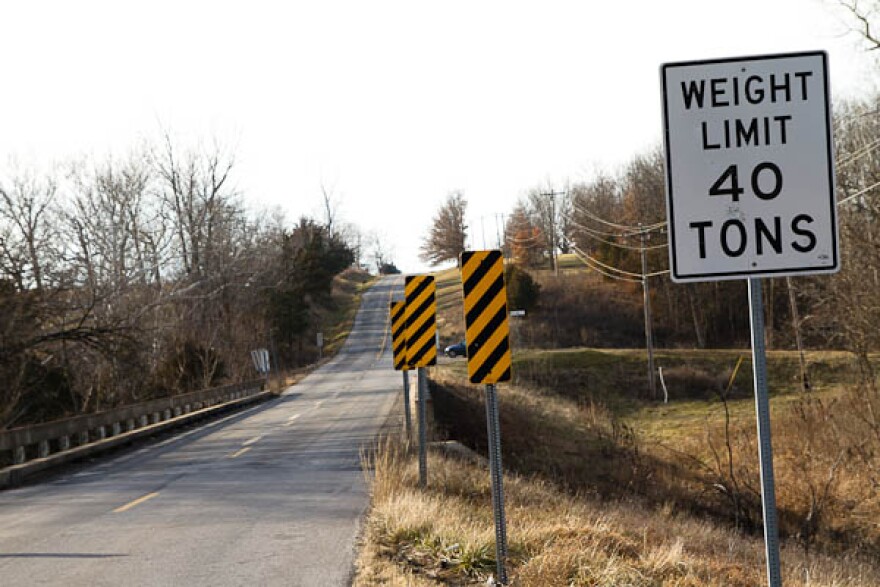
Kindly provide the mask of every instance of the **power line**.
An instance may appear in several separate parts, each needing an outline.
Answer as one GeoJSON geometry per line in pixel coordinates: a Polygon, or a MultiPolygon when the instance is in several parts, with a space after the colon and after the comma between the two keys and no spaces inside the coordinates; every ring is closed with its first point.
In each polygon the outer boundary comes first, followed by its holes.
{"type": "MultiPolygon", "coordinates": [[[[623,249],[641,251],[642,246],[630,245],[616,242],[605,239],[598,235],[600,234],[616,238],[622,236],[628,237],[630,235],[620,235],[600,232],[592,229],[577,222],[571,221],[573,225],[581,229],[588,237],[608,245],[623,249]]],[[[650,250],[658,249],[667,247],[669,243],[660,243],[662,244],[646,246],[645,249],[650,250]]]]}
{"type": "Polygon", "coordinates": [[[519,237],[515,235],[508,235],[506,239],[509,242],[514,241],[512,242],[520,243],[529,242],[534,243],[544,240],[540,235],[534,235],[526,237],[519,237]]]}
{"type": "Polygon", "coordinates": [[[575,225],[581,228],[590,230],[593,233],[601,236],[618,238],[619,237],[624,237],[635,236],[628,233],[614,232],[609,232],[590,227],[587,226],[568,216],[567,219],[570,223],[575,225]]]}
{"type": "Polygon", "coordinates": [[[657,230],[666,226],[667,222],[665,221],[658,222],[650,225],[640,226],[632,226],[620,224],[603,219],[597,216],[584,207],[580,206],[573,202],[573,206],[580,212],[593,220],[621,231],[630,232],[634,235],[644,232],[651,232],[657,230]]]}
{"type": "Polygon", "coordinates": [[[844,166],[869,154],[880,148],[880,138],[877,139],[837,160],[836,165],[838,168],[844,166]]]}
{"type": "Polygon", "coordinates": [[[648,273],[644,276],[649,277],[653,277],[662,275],[666,275],[670,273],[670,269],[666,269],[664,270],[658,271],[650,273],[648,273]]]}
{"type": "Polygon", "coordinates": [[[580,259],[591,269],[605,276],[616,280],[634,283],[641,283],[641,279],[634,279],[626,277],[623,277],[609,273],[594,265],[589,261],[590,257],[586,255],[576,247],[573,247],[576,256],[580,259]]]}
{"type": "Polygon", "coordinates": [[[607,270],[614,271],[624,275],[642,279],[642,273],[636,273],[623,270],[607,264],[592,257],[580,249],[575,246],[575,250],[577,251],[586,258],[607,270]]]}
{"type": "MultiPolygon", "coordinates": [[[[642,277],[642,273],[634,273],[623,270],[604,263],[592,257],[576,246],[571,247],[575,252],[577,257],[594,269],[590,262],[597,264],[602,267],[606,267],[608,270],[620,272],[622,274],[638,277],[638,281],[640,282],[642,277]]],[[[644,277],[653,277],[668,274],[670,273],[669,269],[644,274],[644,277]]],[[[617,278],[613,275],[608,276],[617,278]]]]}
{"type": "Polygon", "coordinates": [[[837,202],[838,206],[845,203],[870,191],[879,186],[880,186],[880,182],[877,182],[872,185],[857,192],[837,202]]]}

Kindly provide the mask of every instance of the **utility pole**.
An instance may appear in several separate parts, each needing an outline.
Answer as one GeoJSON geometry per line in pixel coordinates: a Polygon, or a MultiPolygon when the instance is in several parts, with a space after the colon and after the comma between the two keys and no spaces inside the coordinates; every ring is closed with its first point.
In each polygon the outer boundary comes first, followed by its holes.
{"type": "Polygon", "coordinates": [[[646,231],[642,229],[640,223],[639,228],[641,243],[641,259],[645,329],[646,342],[648,358],[649,386],[652,400],[657,398],[657,391],[654,370],[653,342],[649,287],[647,271],[646,244],[647,236],[646,231]]]}
{"type": "Polygon", "coordinates": [[[565,195],[564,191],[557,192],[552,190],[549,192],[539,194],[542,196],[549,196],[551,199],[551,257],[555,276],[558,276],[558,265],[556,253],[557,244],[556,243],[556,216],[555,197],[558,195],[565,195]]]}
{"type": "Polygon", "coordinates": [[[501,241],[499,247],[505,259],[510,259],[509,248],[506,221],[506,216],[504,213],[500,213],[501,227],[501,241]]]}
{"type": "Polygon", "coordinates": [[[801,378],[802,388],[805,393],[811,390],[811,384],[809,378],[801,334],[800,321],[795,291],[790,277],[785,278],[788,294],[792,322],[795,334],[796,344],[799,355],[799,361],[801,373],[801,378]]]}

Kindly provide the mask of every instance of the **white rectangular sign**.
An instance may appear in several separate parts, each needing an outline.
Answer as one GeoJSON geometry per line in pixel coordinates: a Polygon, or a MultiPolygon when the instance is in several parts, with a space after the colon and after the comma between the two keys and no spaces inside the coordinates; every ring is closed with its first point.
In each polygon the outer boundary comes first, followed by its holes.
{"type": "Polygon", "coordinates": [[[270,372],[269,355],[268,350],[260,348],[262,349],[251,350],[251,355],[255,368],[259,374],[266,375],[270,372]]]}
{"type": "Polygon", "coordinates": [[[826,52],[800,53],[664,64],[661,69],[665,142],[671,277],[676,283],[836,272],[839,266],[832,141],[826,52]]]}

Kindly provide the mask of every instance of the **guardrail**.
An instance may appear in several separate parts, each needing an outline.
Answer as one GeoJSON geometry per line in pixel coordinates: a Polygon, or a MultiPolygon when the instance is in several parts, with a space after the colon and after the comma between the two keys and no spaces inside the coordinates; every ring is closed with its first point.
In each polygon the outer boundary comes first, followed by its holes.
{"type": "Polygon", "coordinates": [[[7,466],[0,469],[0,487],[16,484],[32,473],[65,462],[104,450],[203,416],[211,412],[237,404],[249,404],[269,397],[271,392],[263,390],[263,380],[256,380],[167,397],[96,413],[45,423],[0,431],[0,463],[7,466]]]}

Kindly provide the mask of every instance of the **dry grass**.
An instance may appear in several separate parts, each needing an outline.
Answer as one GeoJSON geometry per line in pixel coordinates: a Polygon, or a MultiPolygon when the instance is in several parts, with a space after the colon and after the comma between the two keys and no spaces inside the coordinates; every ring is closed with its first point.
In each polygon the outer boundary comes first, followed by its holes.
{"type": "MultiPolygon", "coordinates": [[[[641,463],[631,430],[600,403],[545,394],[541,388],[506,384],[499,392],[499,412],[502,429],[516,432],[506,435],[504,445],[505,463],[509,469],[527,475],[540,475],[575,492],[588,492],[605,496],[615,496],[638,481],[641,463]]],[[[451,437],[484,453],[487,445],[483,397],[480,387],[462,383],[454,377],[435,374],[432,378],[432,395],[434,416],[439,426],[451,437]]]]}
{"type": "MultiPolygon", "coordinates": [[[[519,351],[514,355],[516,384],[499,390],[506,467],[522,476],[508,478],[508,513],[515,585],[757,585],[764,583],[758,471],[750,363],[742,365],[726,408],[717,400],[743,350],[705,351],[660,350],[657,363],[663,366],[672,401],[666,405],[647,401],[644,350],[519,351]]],[[[808,352],[813,393],[800,394],[797,356],[790,352],[769,352],[777,499],[783,535],[786,585],[880,585],[880,496],[880,396],[857,385],[849,356],[834,352],[808,352]]],[[[376,464],[376,493],[357,585],[476,584],[493,572],[492,527],[487,470],[432,454],[428,492],[415,489],[413,456],[389,444],[376,464]]],[[[435,395],[435,406],[456,438],[484,452],[485,435],[479,390],[462,385],[464,361],[446,366],[439,378],[453,393],[435,395]]],[[[439,279],[442,314],[459,315],[457,273],[439,279]]]]}
{"type": "Polygon", "coordinates": [[[437,326],[442,346],[456,343],[464,339],[463,293],[459,268],[453,267],[448,269],[435,273],[437,292],[437,326]]]}
{"type": "MultiPolygon", "coordinates": [[[[669,506],[647,509],[637,503],[600,501],[559,492],[552,484],[508,474],[505,479],[507,506],[511,585],[523,586],[703,586],[750,587],[764,582],[762,542],[675,511],[669,506]]],[[[475,463],[431,452],[428,465],[429,485],[425,491],[418,490],[416,456],[392,440],[385,440],[369,463],[372,471],[373,506],[368,519],[355,585],[482,585],[494,571],[494,532],[488,470],[475,463]]],[[[856,561],[813,556],[808,563],[797,548],[783,549],[785,585],[821,586],[878,585],[880,578],[873,569],[856,561]]]]}
{"type": "MultiPolygon", "coordinates": [[[[642,374],[637,351],[528,353],[521,360],[575,369],[580,365],[607,371],[604,379],[593,378],[590,393],[577,394],[571,377],[562,376],[565,390],[552,387],[561,382],[536,371],[527,376],[530,385],[503,385],[499,395],[506,470],[510,471],[508,506],[515,584],[524,585],[756,585],[764,583],[753,400],[746,393],[729,405],[732,423],[730,439],[735,481],[729,474],[723,411],[717,400],[685,400],[662,406],[625,400],[615,404],[626,412],[623,418],[594,398],[597,383],[613,388],[615,376],[627,378],[632,365],[642,374]],[[737,510],[728,495],[734,488],[743,494],[737,510]]],[[[815,360],[822,391],[805,396],[789,392],[773,398],[774,440],[778,501],[784,541],[786,585],[880,585],[876,552],[880,542],[877,431],[868,415],[880,411],[880,401],[850,387],[839,354],[827,353],[815,360]]],[[[431,457],[429,492],[421,493],[414,486],[415,465],[409,455],[391,446],[392,459],[376,464],[377,490],[361,584],[476,584],[493,572],[492,527],[487,470],[437,455],[431,457]]],[[[441,383],[434,391],[435,414],[454,437],[484,453],[485,435],[480,388],[463,384],[458,363],[432,376],[441,383]]],[[[737,353],[726,356],[686,352],[683,361],[697,363],[706,374],[695,376],[684,370],[679,383],[702,386],[737,353]]],[[[776,381],[786,383],[789,355],[771,357],[780,366],[776,381]]]]}
{"type": "MultiPolygon", "coordinates": [[[[854,389],[799,397],[785,397],[772,404],[772,431],[777,504],[780,511],[781,532],[797,540],[805,548],[819,547],[828,552],[858,551],[876,555],[880,541],[880,503],[878,477],[880,470],[880,439],[868,415],[873,402],[875,410],[880,402],[867,391],[854,389]]],[[[725,432],[723,412],[714,406],[712,412],[705,410],[702,430],[696,427],[654,446],[653,452],[690,468],[703,481],[702,486],[687,486],[678,478],[657,479],[690,495],[694,501],[731,513],[730,491],[739,491],[751,505],[751,520],[745,520],[747,524],[757,525],[760,515],[757,489],[760,481],[753,405],[744,400],[732,410],[729,434],[725,432]]]]}
{"type": "MultiPolygon", "coordinates": [[[[613,451],[615,468],[609,476],[606,461],[597,461],[591,469],[572,470],[580,486],[608,495],[608,478],[618,483],[614,496],[630,487],[656,504],[668,501],[751,530],[759,530],[761,517],[759,471],[750,367],[746,362],[737,375],[733,396],[725,405],[711,388],[727,378],[740,351],[697,352],[664,350],[658,355],[676,376],[669,380],[672,401],[667,405],[638,399],[643,394],[631,390],[644,380],[644,355],[636,351],[573,350],[524,353],[518,362],[517,378],[537,388],[542,404],[607,406],[613,416],[632,428],[637,457],[631,481],[621,475],[629,470],[629,463],[613,451]]],[[[880,421],[880,395],[860,386],[851,361],[844,353],[808,353],[814,389],[810,394],[799,393],[796,354],[779,351],[769,354],[776,490],[782,534],[797,540],[806,549],[820,548],[827,552],[859,552],[876,557],[880,550],[880,497],[880,421]]],[[[580,421],[556,416],[547,428],[554,431],[551,441],[534,434],[529,426],[517,426],[531,434],[532,452],[541,456],[544,463],[516,470],[568,470],[577,457],[593,459],[586,440],[578,443],[573,455],[545,450],[558,444],[559,430],[577,433],[580,421]]],[[[633,445],[632,437],[612,437],[616,449],[633,445]]],[[[513,391],[506,396],[515,404],[525,405],[513,391]]],[[[516,405],[507,410],[518,413],[516,405]]]]}

